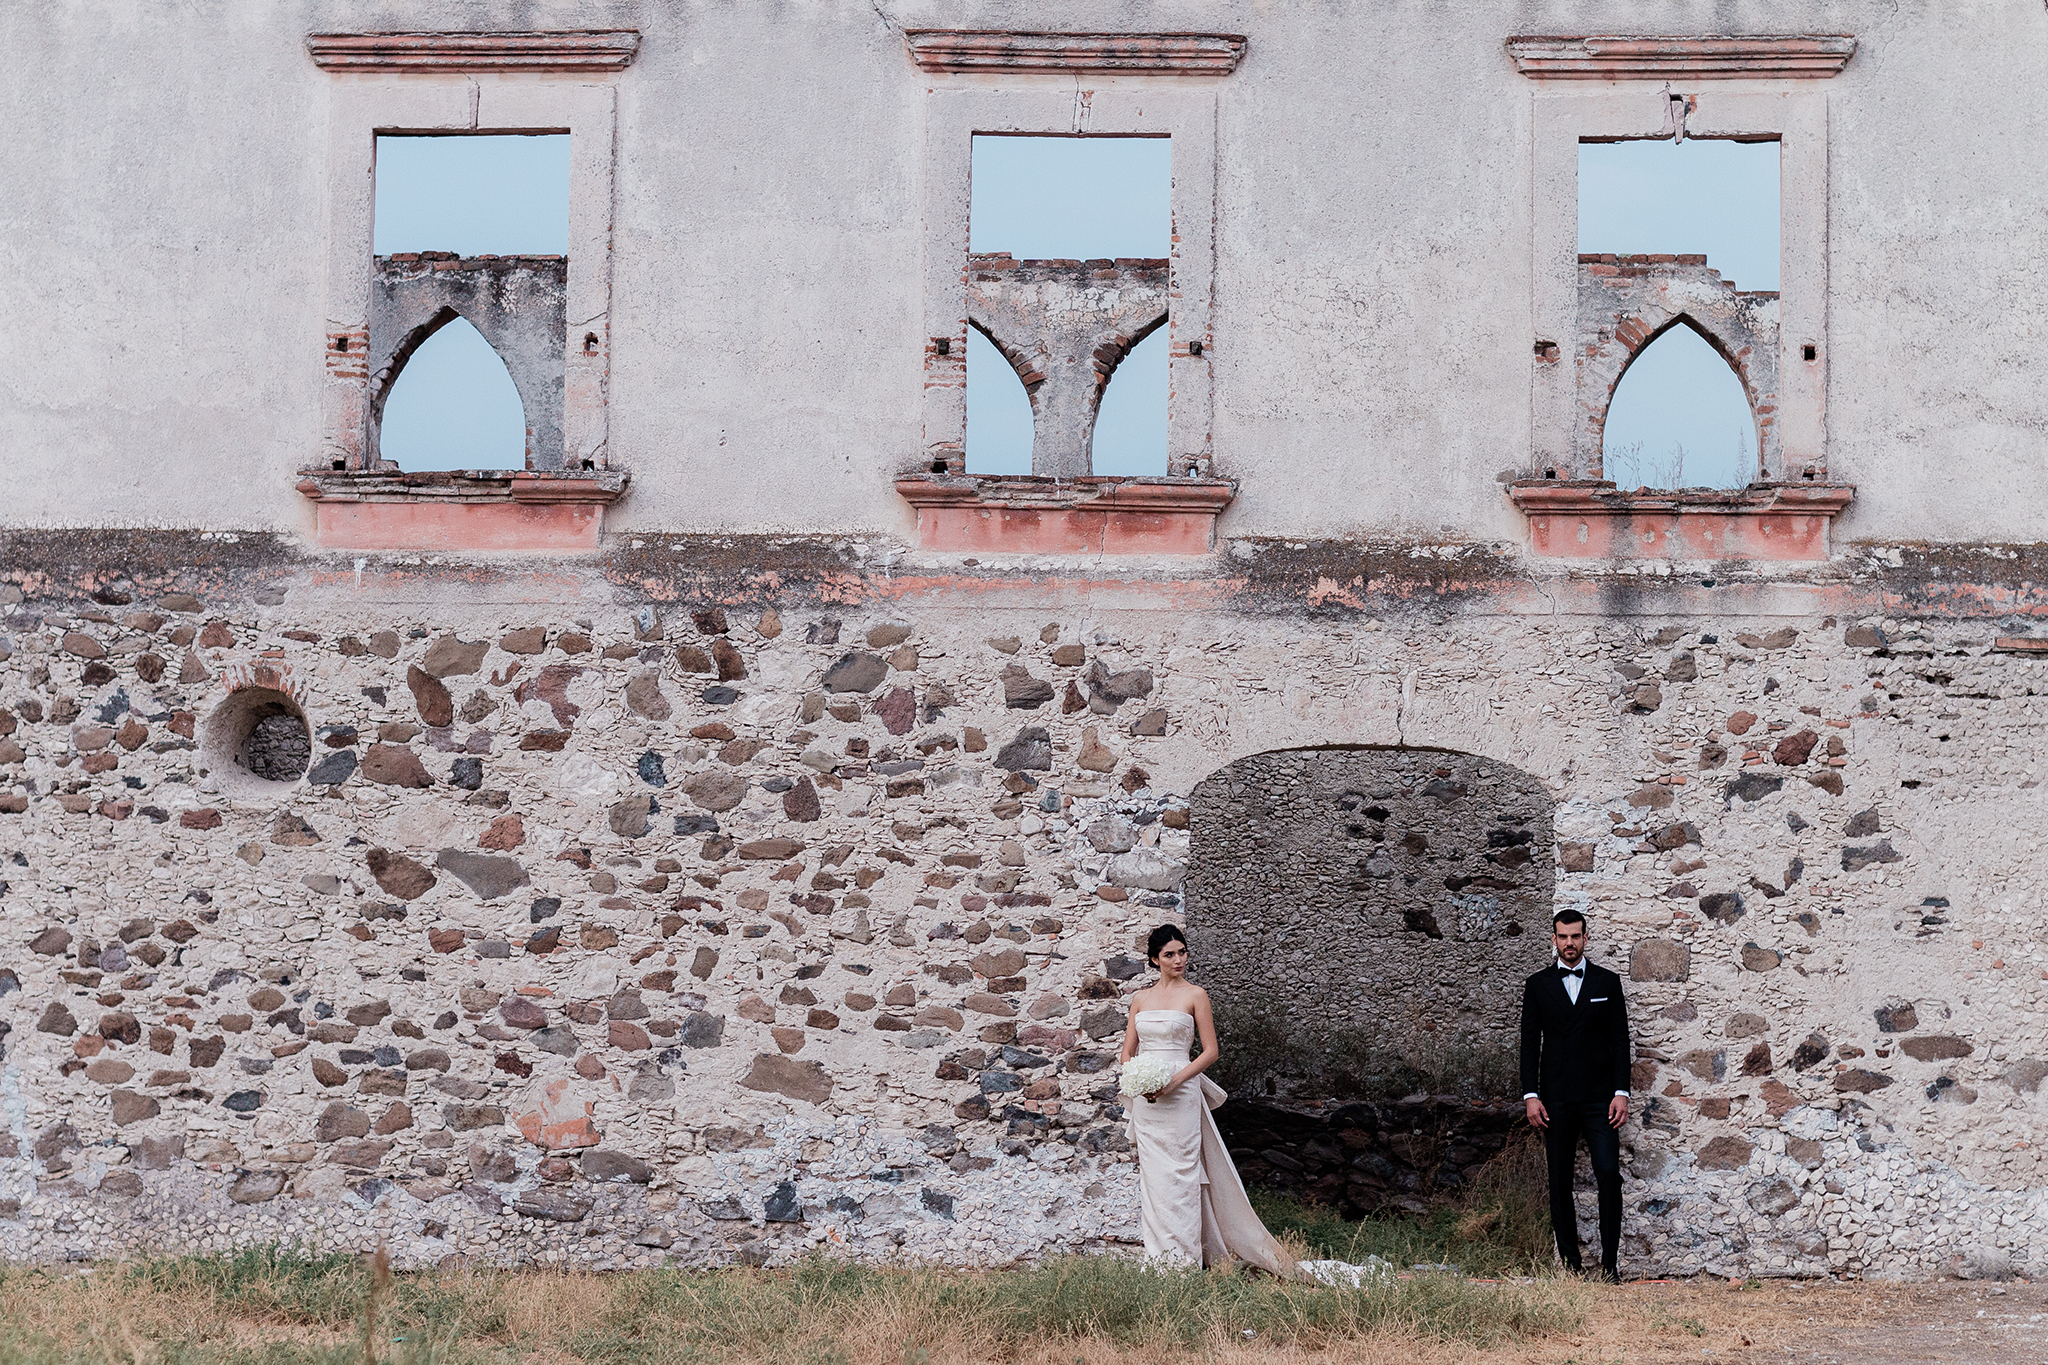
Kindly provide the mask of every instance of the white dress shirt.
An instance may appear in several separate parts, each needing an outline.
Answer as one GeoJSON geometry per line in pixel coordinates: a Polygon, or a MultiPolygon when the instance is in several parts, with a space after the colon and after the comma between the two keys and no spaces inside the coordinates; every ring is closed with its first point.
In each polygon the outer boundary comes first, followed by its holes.
{"type": "MultiPolygon", "coordinates": [[[[1576,1006],[1584,983],[1584,971],[1587,965],[1586,961],[1582,956],[1577,968],[1567,968],[1560,958],[1554,958],[1554,966],[1562,975],[1563,985],[1572,1004],[1576,1006]]],[[[1618,1090],[1613,1093],[1620,1097],[1626,1097],[1630,1093],[1626,1090],[1618,1090]]],[[[1534,1091],[1524,1095],[1525,1100],[1538,1098],[1534,1091]]]]}

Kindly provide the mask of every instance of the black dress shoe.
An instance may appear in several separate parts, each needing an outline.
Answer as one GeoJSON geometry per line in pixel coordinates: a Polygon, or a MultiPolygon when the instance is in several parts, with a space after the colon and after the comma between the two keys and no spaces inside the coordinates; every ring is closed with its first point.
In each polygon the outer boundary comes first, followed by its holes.
{"type": "Polygon", "coordinates": [[[1616,1267],[1611,1265],[1603,1265],[1595,1278],[1605,1283],[1616,1284],[1622,1283],[1616,1267]]]}

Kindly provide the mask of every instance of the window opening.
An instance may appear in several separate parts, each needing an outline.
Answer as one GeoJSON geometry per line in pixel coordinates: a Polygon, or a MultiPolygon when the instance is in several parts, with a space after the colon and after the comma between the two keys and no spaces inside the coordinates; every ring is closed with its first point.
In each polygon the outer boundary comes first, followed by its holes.
{"type": "Polygon", "coordinates": [[[1033,417],[1031,400],[1017,371],[980,329],[970,326],[967,342],[967,446],[969,471],[980,474],[1027,475],[1031,472],[1033,417]]]}
{"type": "Polygon", "coordinates": [[[1605,475],[1623,489],[1697,487],[1740,488],[1756,476],[1755,428],[1747,395],[1738,376],[1706,337],[1683,318],[1638,350],[1617,386],[1608,409],[1603,457],[1605,475]]]}
{"type": "Polygon", "coordinates": [[[1165,420],[1169,387],[1167,331],[1162,324],[1140,340],[1115,367],[1101,399],[1092,437],[1092,469],[1098,475],[1159,475],[1167,471],[1167,440],[1165,420]]]}
{"type": "Polygon", "coordinates": [[[445,136],[379,135],[376,148],[373,253],[382,257],[402,252],[447,251],[464,258],[486,255],[567,254],[570,138],[567,134],[482,134],[445,136]]]}
{"type": "Polygon", "coordinates": [[[1578,245],[1580,263],[1582,332],[1612,352],[1582,371],[1580,396],[1597,435],[1602,472],[1623,488],[1742,487],[1766,472],[1769,427],[1775,418],[1780,241],[1779,143],[1685,138],[1678,120],[1674,139],[1580,143],[1578,245]]]}
{"type": "Polygon", "coordinates": [[[390,356],[373,377],[375,455],[405,472],[556,467],[560,462],[570,138],[565,134],[481,134],[449,136],[378,136],[375,175],[373,333],[381,333],[390,356]]]}
{"type": "Polygon", "coordinates": [[[1167,471],[1165,345],[1140,356],[1144,342],[1164,324],[1171,234],[1170,140],[1163,138],[975,135],[971,149],[967,472],[981,474],[1031,473],[1063,477],[1105,473],[1162,475],[1167,471]],[[1043,376],[1020,406],[1012,388],[1021,368],[1043,376]],[[1119,388],[1105,427],[1100,420],[1111,381],[1122,372],[1128,393],[1119,388]]]}
{"type": "Polygon", "coordinates": [[[402,364],[383,405],[380,446],[381,456],[409,472],[460,470],[498,470],[524,467],[528,430],[520,395],[503,360],[469,320],[456,315],[428,335],[402,364]]]}

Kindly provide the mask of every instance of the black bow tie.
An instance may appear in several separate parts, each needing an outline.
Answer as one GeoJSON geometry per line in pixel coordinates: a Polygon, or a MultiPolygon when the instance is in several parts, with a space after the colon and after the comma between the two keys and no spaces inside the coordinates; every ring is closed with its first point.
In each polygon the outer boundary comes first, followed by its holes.
{"type": "Polygon", "coordinates": [[[1570,977],[1574,977],[1583,979],[1584,971],[1583,965],[1582,967],[1567,970],[1560,967],[1561,976],[1570,977]]]}

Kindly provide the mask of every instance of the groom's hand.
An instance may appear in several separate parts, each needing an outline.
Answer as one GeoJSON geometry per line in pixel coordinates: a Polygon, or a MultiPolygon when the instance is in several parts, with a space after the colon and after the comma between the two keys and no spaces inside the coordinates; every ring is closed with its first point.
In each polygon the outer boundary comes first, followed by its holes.
{"type": "Polygon", "coordinates": [[[1543,1129],[1548,1127],[1548,1119],[1547,1110],[1539,1098],[1531,1097],[1525,1100],[1527,1118],[1532,1127],[1543,1129]]]}
{"type": "Polygon", "coordinates": [[[1626,1096],[1616,1095],[1610,1102],[1608,1113],[1608,1119],[1611,1127],[1618,1129],[1622,1128],[1627,1120],[1628,1112],[1628,1100],[1626,1096]]]}

